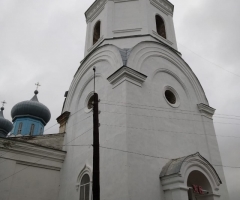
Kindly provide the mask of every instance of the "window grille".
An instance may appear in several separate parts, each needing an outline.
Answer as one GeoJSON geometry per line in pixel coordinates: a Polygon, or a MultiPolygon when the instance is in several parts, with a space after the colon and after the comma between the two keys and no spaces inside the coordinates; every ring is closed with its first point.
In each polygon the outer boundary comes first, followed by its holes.
{"type": "Polygon", "coordinates": [[[89,200],[90,194],[90,178],[88,174],[86,174],[82,177],[80,185],[80,200],[89,200]]]}

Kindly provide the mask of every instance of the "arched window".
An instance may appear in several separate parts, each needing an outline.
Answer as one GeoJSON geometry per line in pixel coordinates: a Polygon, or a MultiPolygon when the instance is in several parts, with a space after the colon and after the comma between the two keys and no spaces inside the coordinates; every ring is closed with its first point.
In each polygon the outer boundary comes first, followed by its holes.
{"type": "Polygon", "coordinates": [[[80,184],[80,200],[89,200],[90,194],[90,178],[88,174],[85,174],[82,178],[80,184]]]}
{"type": "Polygon", "coordinates": [[[163,19],[158,15],[156,15],[155,19],[156,17],[156,25],[157,33],[161,36],[166,39],[166,34],[165,25],[163,19]]]}
{"type": "Polygon", "coordinates": [[[95,24],[93,32],[93,45],[99,40],[100,36],[101,22],[99,21],[95,24]]]}
{"type": "Polygon", "coordinates": [[[34,134],[34,130],[35,126],[34,124],[31,124],[30,133],[30,135],[33,135],[34,134]]]}
{"type": "Polygon", "coordinates": [[[20,121],[18,128],[18,133],[16,134],[21,134],[22,128],[23,123],[21,122],[20,121]]]}

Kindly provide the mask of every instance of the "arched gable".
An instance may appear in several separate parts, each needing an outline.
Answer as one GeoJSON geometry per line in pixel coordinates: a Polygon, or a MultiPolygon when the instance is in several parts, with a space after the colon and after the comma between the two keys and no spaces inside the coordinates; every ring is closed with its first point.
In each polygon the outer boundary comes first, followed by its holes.
{"type": "MultiPolygon", "coordinates": [[[[118,48],[116,46],[112,45],[105,45],[98,48],[92,52],[87,56],[85,58],[81,63],[81,64],[75,75],[70,87],[66,101],[63,111],[63,112],[68,111],[69,111],[76,89],[78,86],[83,77],[90,68],[93,68],[93,66],[100,62],[105,61],[109,63],[113,70],[109,70],[106,75],[101,75],[107,78],[108,76],[119,68],[123,65],[123,61],[120,53],[118,48]]],[[[91,82],[92,78],[90,76],[87,81],[89,82],[89,79],[91,82]]]]}
{"type": "Polygon", "coordinates": [[[134,47],[132,49],[128,58],[127,65],[129,67],[133,68],[133,69],[143,73],[142,68],[144,61],[145,61],[149,58],[154,57],[160,57],[166,60],[171,63],[179,69],[187,78],[191,84],[195,92],[199,104],[202,103],[208,105],[208,102],[203,89],[199,81],[196,76],[191,69],[187,64],[176,51],[171,48],[166,46],[167,45],[161,45],[160,43],[151,41],[147,41],[145,42],[141,42],[134,47]]]}
{"type": "Polygon", "coordinates": [[[175,189],[178,190],[184,190],[187,192],[189,188],[188,189],[187,184],[188,178],[191,172],[197,171],[201,173],[206,177],[210,184],[212,189],[213,195],[218,195],[219,186],[223,183],[222,182],[219,176],[214,168],[204,157],[199,154],[201,153],[198,153],[184,157],[170,160],[162,169],[160,176],[161,182],[162,182],[163,190],[166,191],[175,189]]]}

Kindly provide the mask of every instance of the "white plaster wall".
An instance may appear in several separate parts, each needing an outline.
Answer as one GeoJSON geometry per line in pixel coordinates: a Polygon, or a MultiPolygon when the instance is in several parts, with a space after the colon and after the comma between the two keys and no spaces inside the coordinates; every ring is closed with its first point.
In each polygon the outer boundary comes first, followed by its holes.
{"type": "MultiPolygon", "coordinates": [[[[29,200],[56,200],[58,196],[59,183],[60,175],[60,170],[54,170],[35,166],[31,166],[23,164],[18,164],[16,160],[20,160],[23,158],[24,162],[29,162],[29,163],[46,165],[51,166],[57,166],[54,161],[49,161],[42,159],[26,156],[19,155],[12,153],[9,156],[10,160],[6,159],[0,159],[0,180],[2,180],[0,183],[0,200],[18,200],[22,199],[29,200]]],[[[8,158],[8,155],[4,156],[8,158]]]]}
{"type": "MultiPolygon", "coordinates": [[[[182,157],[198,152],[208,160],[216,169],[223,183],[220,188],[221,200],[228,200],[228,195],[222,167],[215,167],[214,165],[221,165],[221,159],[213,126],[212,120],[201,115],[197,108],[197,104],[202,103],[208,104],[200,84],[191,70],[181,58],[166,48],[158,44],[150,42],[144,42],[134,47],[129,58],[127,66],[147,75],[148,77],[141,88],[128,82],[124,82],[113,89],[106,78],[122,66],[120,56],[114,45],[106,46],[98,50],[82,64],[71,85],[64,110],[73,113],[80,111],[69,119],[65,139],[65,144],[78,145],[87,145],[92,144],[92,113],[86,113],[83,108],[86,97],[93,90],[92,71],[94,65],[97,69],[96,90],[99,94],[100,101],[100,145],[103,146],[138,153],[136,154],[101,148],[101,199],[157,199],[164,199],[164,194],[159,177],[162,167],[171,159],[182,157]],[[180,97],[180,106],[176,108],[171,107],[164,98],[163,89],[166,85],[174,88],[180,97]],[[155,157],[143,156],[150,155],[155,157]]],[[[92,148],[67,146],[67,156],[61,174],[61,182],[59,199],[79,199],[79,193],[76,189],[77,177],[86,164],[92,165],[92,148]]]]}
{"type": "MultiPolygon", "coordinates": [[[[3,200],[8,200],[9,196],[11,192],[11,185],[13,180],[13,176],[11,177],[8,176],[11,176],[15,171],[15,167],[16,163],[14,161],[10,160],[6,160],[1,158],[0,161],[0,180],[2,180],[6,178],[7,177],[9,177],[5,180],[0,182],[0,199],[3,200]]],[[[2,153],[1,154],[2,156],[2,153]]]]}
{"type": "MultiPolygon", "coordinates": [[[[69,93],[70,104],[65,104],[69,106],[69,110],[72,114],[79,110],[78,113],[69,118],[66,131],[65,140],[65,144],[74,145],[91,145],[93,140],[92,135],[92,112],[86,112],[85,107],[85,101],[90,92],[93,90],[93,77],[92,64],[88,68],[84,65],[80,71],[79,70],[80,77],[76,76],[76,80],[73,81],[72,86],[75,85],[74,92],[69,93]]],[[[116,151],[110,151],[105,149],[101,149],[101,188],[103,188],[101,195],[102,199],[106,198],[109,199],[128,199],[128,190],[127,183],[128,179],[127,168],[127,157],[128,156],[116,151]]],[[[88,165],[92,165],[92,147],[70,146],[66,146],[65,150],[68,152],[61,172],[61,181],[59,199],[79,199],[79,192],[76,188],[78,176],[86,164],[88,165]]],[[[112,90],[112,87],[107,80],[107,77],[115,71],[117,66],[116,59],[114,65],[111,65],[111,61],[103,56],[98,58],[98,61],[93,62],[97,69],[96,90],[100,95],[101,102],[108,101],[108,99],[117,101],[120,95],[124,100],[126,97],[125,88],[124,84],[116,90],[112,90]]],[[[102,146],[113,146],[122,149],[126,149],[126,128],[124,127],[117,130],[113,127],[106,126],[103,119],[107,119],[107,121],[111,123],[117,121],[118,126],[126,124],[126,116],[118,117],[114,116],[110,117],[108,113],[102,112],[100,121],[101,125],[100,130],[101,134],[100,138],[102,146]]],[[[113,111],[125,112],[126,108],[119,108],[115,107],[110,110],[113,111]]],[[[104,110],[105,105],[100,105],[100,110],[104,110]]],[[[112,49],[106,48],[104,52],[110,51],[112,49]]]]}
{"type": "Polygon", "coordinates": [[[25,165],[23,165],[17,164],[15,170],[16,171],[24,170],[20,173],[16,173],[18,174],[14,175],[11,187],[11,193],[9,197],[9,200],[23,199],[33,199],[40,200],[44,199],[48,200],[57,199],[58,194],[59,176],[59,171],[51,170],[35,167],[28,167],[27,169],[25,165]]]}

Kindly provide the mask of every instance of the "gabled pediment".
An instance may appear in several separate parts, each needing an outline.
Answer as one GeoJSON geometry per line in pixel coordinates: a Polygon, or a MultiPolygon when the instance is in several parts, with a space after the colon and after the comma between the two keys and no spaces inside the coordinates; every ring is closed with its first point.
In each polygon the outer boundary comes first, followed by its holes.
{"type": "Polygon", "coordinates": [[[208,178],[213,180],[212,181],[215,183],[214,185],[218,186],[223,183],[222,182],[219,176],[213,166],[202,156],[197,151],[197,153],[187,156],[175,159],[170,160],[163,168],[160,175],[161,180],[165,180],[170,179],[174,177],[181,177],[184,179],[188,178],[183,176],[185,176],[185,172],[191,167],[192,168],[197,167],[204,170],[209,176],[208,178]]]}
{"type": "Polygon", "coordinates": [[[125,81],[127,81],[140,87],[141,87],[144,81],[146,80],[147,76],[133,69],[126,66],[123,66],[107,78],[109,82],[113,85],[113,89],[114,88],[120,84],[125,81]]]}

